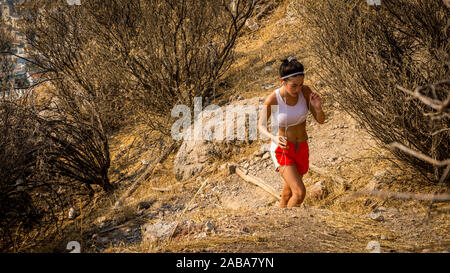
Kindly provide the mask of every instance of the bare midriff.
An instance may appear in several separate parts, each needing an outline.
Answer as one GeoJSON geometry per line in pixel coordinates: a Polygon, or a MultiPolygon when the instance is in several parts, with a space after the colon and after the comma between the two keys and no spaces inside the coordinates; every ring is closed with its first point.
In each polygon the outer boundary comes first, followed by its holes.
{"type": "Polygon", "coordinates": [[[286,137],[288,142],[302,142],[307,140],[308,136],[306,132],[306,121],[304,122],[293,126],[289,126],[286,131],[286,127],[281,127],[281,125],[278,129],[278,135],[286,137]]]}

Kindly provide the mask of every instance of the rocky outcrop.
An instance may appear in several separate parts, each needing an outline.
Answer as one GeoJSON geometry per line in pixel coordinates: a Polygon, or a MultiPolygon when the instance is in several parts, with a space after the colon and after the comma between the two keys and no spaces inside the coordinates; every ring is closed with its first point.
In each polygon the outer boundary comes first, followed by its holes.
{"type": "MultiPolygon", "coordinates": [[[[249,124],[247,115],[246,122],[246,140],[238,140],[236,136],[232,140],[226,140],[226,124],[225,120],[226,116],[227,106],[250,105],[255,106],[256,112],[256,117],[258,118],[260,106],[263,102],[263,98],[254,97],[256,98],[234,101],[220,108],[223,114],[223,119],[213,124],[218,126],[215,128],[223,128],[223,140],[215,140],[217,132],[211,129],[210,140],[205,139],[201,140],[184,140],[174,160],[174,171],[175,177],[179,180],[185,180],[190,178],[204,169],[208,164],[218,159],[228,158],[233,153],[238,153],[241,147],[252,142],[248,138],[249,124]]],[[[204,116],[203,125],[215,116],[203,110],[204,116]]],[[[237,114],[234,120],[235,120],[234,129],[235,136],[237,131],[237,114]]],[[[191,132],[194,132],[194,126],[191,126],[191,132]]]]}

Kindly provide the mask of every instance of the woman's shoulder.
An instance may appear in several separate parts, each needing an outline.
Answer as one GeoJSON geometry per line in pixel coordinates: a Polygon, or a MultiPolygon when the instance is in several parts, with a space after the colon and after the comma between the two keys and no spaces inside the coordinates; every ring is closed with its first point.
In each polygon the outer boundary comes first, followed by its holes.
{"type": "Polygon", "coordinates": [[[277,105],[278,103],[277,99],[277,95],[276,93],[278,89],[277,89],[272,92],[272,93],[267,96],[263,104],[264,105],[277,105]]]}

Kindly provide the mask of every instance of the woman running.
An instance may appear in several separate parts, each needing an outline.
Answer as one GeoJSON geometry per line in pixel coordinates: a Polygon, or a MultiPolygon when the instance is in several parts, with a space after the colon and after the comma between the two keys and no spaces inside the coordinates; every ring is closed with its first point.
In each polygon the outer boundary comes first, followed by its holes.
{"type": "Polygon", "coordinates": [[[258,129],[267,137],[271,139],[270,152],[277,172],[280,172],[284,180],[279,207],[283,208],[287,207],[300,206],[304,199],[306,194],[306,190],[302,180],[303,175],[307,173],[309,166],[309,150],[307,142],[308,137],[306,131],[306,120],[309,109],[318,123],[323,124],[325,120],[325,115],[321,106],[321,97],[312,91],[308,86],[303,84],[304,80],[304,66],[293,57],[289,57],[288,59],[284,59],[279,69],[281,86],[269,95],[265,100],[258,124],[258,129]],[[278,128],[278,132],[276,136],[271,134],[267,128],[267,121],[270,118],[272,105],[277,105],[274,109],[274,120],[278,128]]]}

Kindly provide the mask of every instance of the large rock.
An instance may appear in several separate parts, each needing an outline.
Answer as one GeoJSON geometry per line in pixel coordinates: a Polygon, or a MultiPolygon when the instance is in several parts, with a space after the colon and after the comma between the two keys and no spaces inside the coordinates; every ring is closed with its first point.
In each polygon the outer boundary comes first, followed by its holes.
{"type": "Polygon", "coordinates": [[[310,197],[315,198],[320,198],[324,197],[327,193],[326,182],[327,181],[323,180],[316,183],[308,189],[310,197]]]}
{"type": "MultiPolygon", "coordinates": [[[[263,102],[263,98],[254,97],[254,98],[232,102],[222,107],[223,119],[220,121],[213,123],[219,126],[216,128],[223,128],[223,140],[215,140],[215,135],[218,133],[211,129],[210,141],[203,138],[202,140],[184,140],[174,160],[174,171],[175,177],[179,180],[185,180],[191,178],[197,173],[201,172],[207,165],[217,159],[230,157],[232,153],[238,151],[240,146],[246,145],[246,143],[249,143],[248,136],[248,129],[249,125],[248,116],[246,118],[246,140],[237,140],[237,116],[235,116],[234,132],[235,136],[233,140],[226,140],[226,124],[225,120],[226,116],[226,107],[229,105],[252,105],[256,107],[256,118],[258,118],[260,108],[259,107],[263,102]]],[[[202,112],[206,114],[203,119],[203,123],[208,122],[215,115],[202,112]]],[[[194,132],[194,126],[191,126],[191,132],[194,132]]],[[[259,137],[259,132],[257,132],[257,136],[259,137]]]]}
{"type": "Polygon", "coordinates": [[[151,243],[159,241],[163,241],[167,239],[170,234],[177,224],[176,220],[175,222],[161,222],[153,223],[155,224],[150,223],[143,225],[142,232],[143,236],[142,236],[144,241],[147,241],[151,243]]]}

